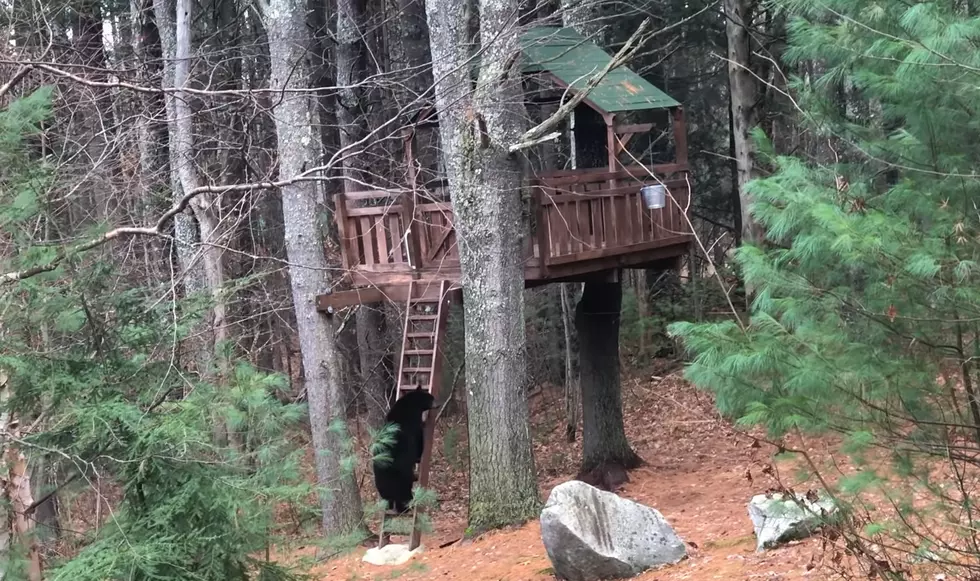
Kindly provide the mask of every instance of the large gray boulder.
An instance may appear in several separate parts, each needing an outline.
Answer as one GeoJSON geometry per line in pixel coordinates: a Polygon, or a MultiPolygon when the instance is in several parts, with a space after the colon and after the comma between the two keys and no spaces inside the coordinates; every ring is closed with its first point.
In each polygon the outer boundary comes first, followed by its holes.
{"type": "Polygon", "coordinates": [[[685,545],[660,513],[656,510],[603,491],[579,481],[569,481],[554,488],[541,515],[540,521],[543,541],[556,576],[567,581],[589,581],[632,577],[649,568],[678,562],[687,556],[685,545]]]}
{"type": "Polygon", "coordinates": [[[808,499],[805,495],[797,495],[795,500],[791,496],[780,493],[775,493],[770,495],[762,494],[753,497],[748,506],[749,515],[752,521],[757,541],[757,551],[762,551],[786,542],[805,538],[813,534],[826,520],[837,512],[837,507],[831,498],[808,499]]]}

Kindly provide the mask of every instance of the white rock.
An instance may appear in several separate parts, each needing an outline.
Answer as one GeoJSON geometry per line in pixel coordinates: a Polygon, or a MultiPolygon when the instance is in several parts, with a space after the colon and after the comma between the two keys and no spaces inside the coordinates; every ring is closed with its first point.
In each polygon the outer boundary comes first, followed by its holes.
{"type": "Polygon", "coordinates": [[[543,541],[556,576],[567,581],[588,581],[632,577],[652,567],[676,563],[686,557],[685,545],[660,513],[656,510],[603,491],[579,481],[569,481],[554,488],[541,515],[541,528],[543,541]]]}
{"type": "Polygon", "coordinates": [[[747,507],[757,540],[757,551],[768,549],[789,541],[803,539],[810,535],[825,522],[826,517],[834,514],[838,509],[831,498],[820,498],[815,502],[810,501],[803,495],[796,495],[802,507],[790,496],[776,493],[770,497],[764,494],[754,496],[747,507]]]}
{"type": "Polygon", "coordinates": [[[417,547],[414,551],[409,551],[408,546],[403,544],[389,544],[381,548],[375,547],[367,550],[361,561],[374,565],[381,566],[395,566],[403,564],[422,552],[423,548],[422,546],[417,547]]]}

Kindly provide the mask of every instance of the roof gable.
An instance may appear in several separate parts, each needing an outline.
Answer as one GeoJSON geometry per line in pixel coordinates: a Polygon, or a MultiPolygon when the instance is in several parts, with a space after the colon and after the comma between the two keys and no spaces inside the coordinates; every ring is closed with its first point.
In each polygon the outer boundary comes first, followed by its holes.
{"type": "MultiPolygon", "coordinates": [[[[533,27],[522,35],[522,48],[525,59],[524,72],[548,72],[575,91],[584,89],[590,78],[607,66],[612,59],[610,55],[572,28],[546,27],[533,27]]],[[[609,113],[677,107],[681,104],[625,66],[621,66],[610,71],[588,95],[588,100],[597,107],[609,113]]]]}

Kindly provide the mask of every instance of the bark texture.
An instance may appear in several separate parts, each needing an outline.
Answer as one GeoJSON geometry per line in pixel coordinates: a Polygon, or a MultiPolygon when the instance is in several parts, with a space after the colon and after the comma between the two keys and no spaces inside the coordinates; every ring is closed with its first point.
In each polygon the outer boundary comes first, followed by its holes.
{"type": "MultiPolygon", "coordinates": [[[[202,184],[196,167],[193,118],[190,96],[187,90],[191,82],[190,68],[192,55],[192,0],[154,0],[154,9],[164,60],[163,87],[176,89],[166,93],[165,104],[168,120],[171,181],[175,201],[202,184]]],[[[224,278],[221,252],[217,235],[217,219],[215,209],[220,203],[207,194],[193,198],[190,211],[178,214],[175,218],[175,243],[185,295],[209,292],[213,300],[210,325],[204,324],[194,335],[200,337],[192,343],[193,358],[199,374],[210,375],[217,344],[227,339],[226,310],[221,292],[224,278]]]]}
{"type": "Polygon", "coordinates": [[[628,480],[627,471],[641,465],[642,461],[631,448],[625,433],[622,408],[619,349],[620,314],[622,303],[622,286],[620,282],[587,282],[576,310],[576,324],[579,340],[580,366],[579,373],[582,392],[583,427],[583,458],[579,479],[606,490],[613,490],[628,480]]]}
{"type": "MultiPolygon", "coordinates": [[[[370,157],[365,152],[361,142],[367,133],[369,120],[363,113],[366,91],[362,84],[366,75],[364,34],[365,24],[365,0],[337,0],[336,49],[338,97],[337,117],[339,126],[339,142],[343,153],[344,192],[350,192],[368,189],[366,184],[373,182],[369,165],[370,157]]],[[[376,428],[379,413],[383,423],[384,398],[388,384],[383,337],[386,316],[380,305],[362,305],[355,313],[357,347],[362,389],[359,393],[368,409],[369,422],[376,428]]]]}
{"type": "Polygon", "coordinates": [[[764,239],[764,231],[748,212],[753,200],[745,190],[745,184],[755,177],[754,154],[750,133],[759,121],[759,95],[758,84],[751,68],[751,41],[749,29],[756,0],[724,0],[728,55],[732,136],[732,144],[734,151],[740,207],[741,241],[745,243],[761,243],[764,239]]]}
{"type": "Polygon", "coordinates": [[[525,117],[517,56],[519,3],[514,0],[480,0],[479,7],[482,55],[477,87],[471,92],[468,75],[466,4],[457,0],[430,0],[427,5],[442,145],[452,192],[460,249],[465,316],[466,383],[469,409],[470,483],[469,524],[476,531],[527,521],[536,516],[539,505],[531,443],[526,395],[526,341],[524,319],[523,269],[522,166],[518,157],[509,155],[506,148],[522,135],[525,117]]]}
{"type": "Polygon", "coordinates": [[[571,305],[574,292],[573,283],[560,283],[560,300],[564,340],[565,372],[564,386],[565,392],[566,430],[566,441],[570,443],[576,441],[579,419],[579,408],[580,390],[577,366],[577,352],[571,305]]]}
{"type": "MultiPolygon", "coordinates": [[[[298,181],[280,188],[292,295],[303,365],[318,483],[321,488],[322,525],[326,536],[343,535],[358,532],[362,527],[362,508],[354,474],[343,468],[344,456],[351,445],[350,437],[344,424],[343,367],[337,344],[335,321],[316,311],[315,296],[331,286],[330,274],[337,268],[326,261],[320,226],[317,219],[316,186],[313,181],[298,181]]],[[[308,50],[311,40],[306,23],[306,0],[275,0],[263,5],[263,20],[268,34],[271,62],[272,86],[277,92],[309,88],[311,69],[308,50]]],[[[280,181],[295,178],[317,161],[319,140],[314,133],[313,93],[284,92],[277,99],[273,112],[278,141],[280,181]]]]}
{"type": "Polygon", "coordinates": [[[357,312],[356,325],[358,349],[362,386],[362,397],[367,413],[368,422],[371,427],[377,429],[384,425],[385,415],[388,409],[389,395],[393,390],[392,362],[388,352],[386,312],[381,304],[361,305],[357,312]]]}

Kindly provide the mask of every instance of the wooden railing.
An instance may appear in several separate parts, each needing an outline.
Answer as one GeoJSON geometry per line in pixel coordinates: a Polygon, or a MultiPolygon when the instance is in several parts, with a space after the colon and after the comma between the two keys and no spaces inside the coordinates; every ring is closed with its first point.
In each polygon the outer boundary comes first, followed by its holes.
{"type": "Polygon", "coordinates": [[[653,167],[658,176],[652,178],[645,168],[630,168],[616,172],[594,171],[564,172],[538,176],[535,186],[538,257],[543,270],[552,265],[588,260],[637,251],[666,244],[673,239],[689,234],[690,230],[684,217],[690,195],[686,166],[674,165],[653,167]],[[668,190],[667,205],[664,209],[650,210],[644,206],[640,192],[641,185],[663,183],[668,190]]]}
{"type": "MultiPolygon", "coordinates": [[[[543,273],[551,266],[633,252],[668,244],[690,233],[683,213],[690,195],[685,166],[673,165],[653,167],[668,189],[667,208],[647,211],[640,196],[641,185],[660,183],[641,168],[631,168],[618,172],[592,171],[560,172],[538,176],[532,181],[534,225],[527,247],[527,260],[538,261],[543,273]]],[[[373,191],[337,194],[336,206],[345,268],[385,272],[407,272],[418,269],[459,269],[459,257],[452,205],[443,191],[414,196],[410,190],[396,191],[373,191]]]]}

